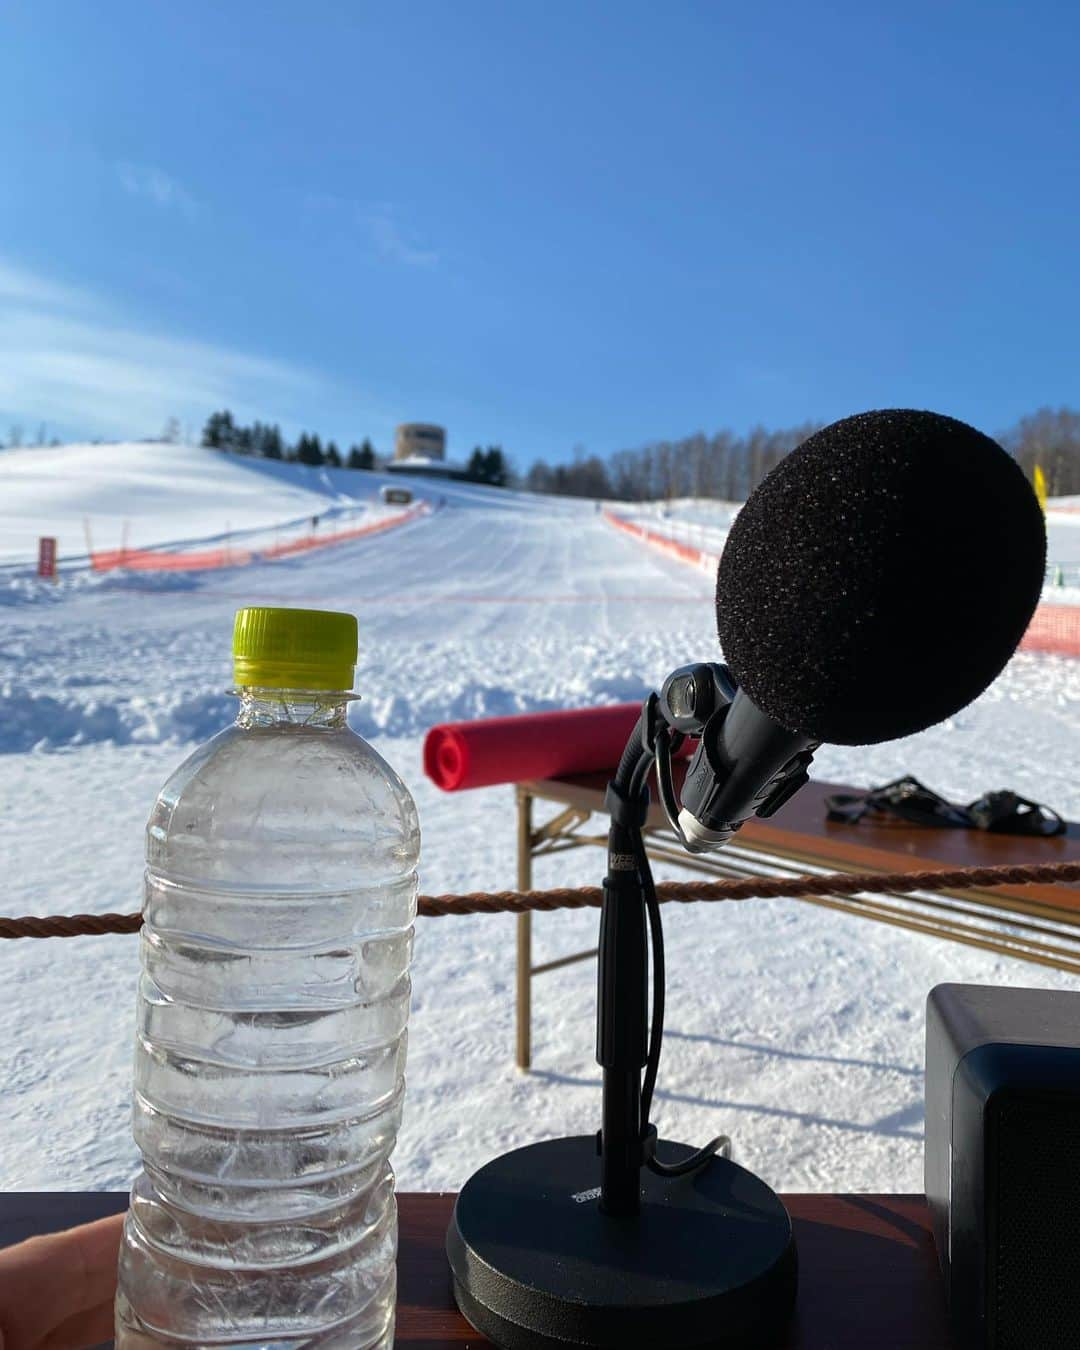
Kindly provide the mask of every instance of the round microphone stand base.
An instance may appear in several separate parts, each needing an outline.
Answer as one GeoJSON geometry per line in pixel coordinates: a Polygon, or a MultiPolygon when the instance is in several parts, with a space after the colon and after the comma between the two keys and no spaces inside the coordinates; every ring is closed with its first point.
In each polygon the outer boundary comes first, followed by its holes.
{"type": "MultiPolygon", "coordinates": [[[[766,1350],[780,1343],[796,1298],[796,1253],[790,1218],[777,1195],[759,1179],[728,1159],[717,1157],[691,1176],[668,1179],[643,1169],[640,1214],[616,1219],[599,1211],[597,1138],[588,1136],[545,1141],[498,1157],[475,1174],[460,1192],[446,1240],[458,1307],[471,1324],[502,1350],[567,1350],[576,1346],[603,1350],[766,1350]]],[[[665,1142],[658,1151],[665,1161],[679,1162],[694,1150],[665,1142]]]]}

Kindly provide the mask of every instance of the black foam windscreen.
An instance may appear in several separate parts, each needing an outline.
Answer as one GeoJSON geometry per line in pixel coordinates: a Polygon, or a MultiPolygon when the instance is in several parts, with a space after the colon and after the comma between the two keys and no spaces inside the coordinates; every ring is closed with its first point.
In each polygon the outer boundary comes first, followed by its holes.
{"type": "Polygon", "coordinates": [[[1046,530],[1035,494],[1015,461],[994,441],[961,421],[926,411],[888,410],[854,415],[820,430],[785,458],[751,495],[734,522],[721,557],[717,580],[718,631],[725,660],[738,683],[761,710],[788,729],[836,744],[872,744],[916,732],[953,715],[981,693],[1000,672],[1019,643],[1037,603],[1045,574],[1046,530]]]}

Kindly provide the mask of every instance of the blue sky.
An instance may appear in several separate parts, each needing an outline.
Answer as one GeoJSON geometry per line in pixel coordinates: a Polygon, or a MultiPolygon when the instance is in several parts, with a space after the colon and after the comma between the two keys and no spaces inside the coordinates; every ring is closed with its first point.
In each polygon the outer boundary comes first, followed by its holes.
{"type": "Polygon", "coordinates": [[[912,405],[949,412],[994,433],[1041,404],[1076,403],[1080,224],[1079,14],[1074,4],[485,2],[399,3],[7,0],[0,21],[0,440],[14,422],[64,437],[154,435],[172,414],[196,429],[215,406],[386,448],[398,420],[444,421],[453,455],[499,441],[522,469],[536,456],[565,460],[576,444],[598,453],[698,431],[833,419],[868,407],[912,405]]]}

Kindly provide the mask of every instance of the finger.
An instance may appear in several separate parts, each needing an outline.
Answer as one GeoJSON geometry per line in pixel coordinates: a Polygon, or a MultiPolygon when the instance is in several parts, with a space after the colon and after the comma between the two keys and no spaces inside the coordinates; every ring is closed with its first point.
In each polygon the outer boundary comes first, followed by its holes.
{"type": "Polygon", "coordinates": [[[59,1233],[34,1237],[0,1252],[0,1345],[5,1350],[33,1350],[49,1333],[75,1315],[109,1302],[115,1296],[117,1269],[123,1215],[112,1216],[59,1233]]]}
{"type": "Polygon", "coordinates": [[[78,1312],[48,1334],[47,1338],[36,1345],[35,1350],[86,1350],[112,1341],[114,1332],[115,1310],[115,1299],[111,1298],[97,1307],[78,1312]]]}

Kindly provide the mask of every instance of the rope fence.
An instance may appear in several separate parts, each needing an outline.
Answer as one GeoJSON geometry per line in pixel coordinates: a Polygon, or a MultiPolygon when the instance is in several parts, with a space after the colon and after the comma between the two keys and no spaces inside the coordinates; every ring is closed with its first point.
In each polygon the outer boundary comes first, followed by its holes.
{"type": "MultiPolygon", "coordinates": [[[[992,888],[1007,885],[1066,883],[1080,881],[1080,861],[1057,863],[892,873],[839,873],[791,878],[757,877],[708,883],[696,881],[659,883],[655,889],[661,902],[733,901],[818,896],[848,896],[863,893],[901,893],[992,888]]],[[[600,886],[418,897],[418,914],[429,918],[463,914],[519,913],[600,907],[604,893],[600,886]]],[[[142,913],[0,918],[0,939],[66,937],[138,932],[142,924],[142,913]]]]}

